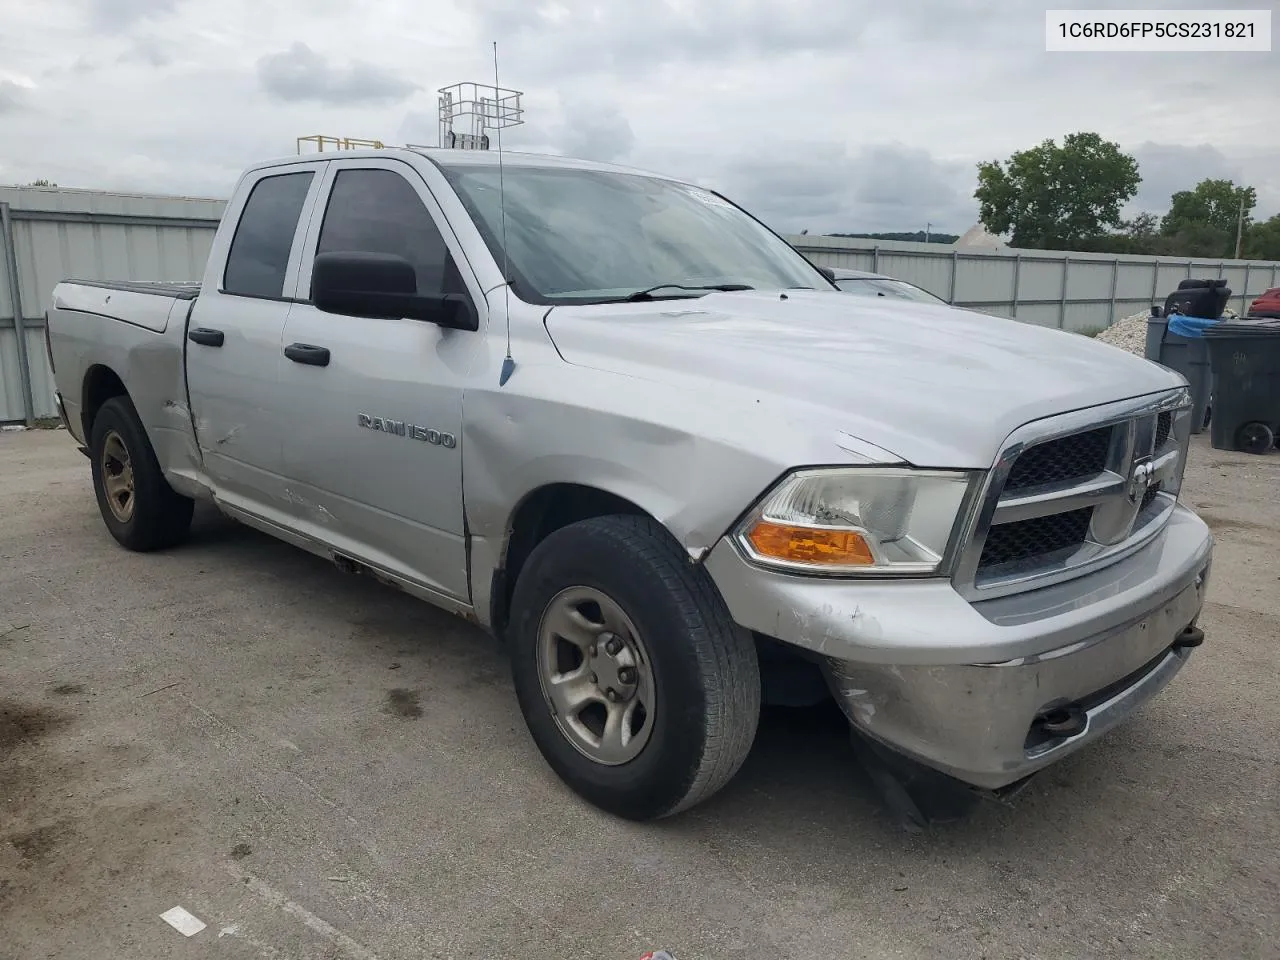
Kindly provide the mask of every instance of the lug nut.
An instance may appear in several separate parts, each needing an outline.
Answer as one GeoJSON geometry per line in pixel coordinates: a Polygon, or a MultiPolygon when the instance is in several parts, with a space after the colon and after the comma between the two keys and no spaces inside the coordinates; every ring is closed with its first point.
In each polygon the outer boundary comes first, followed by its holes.
{"type": "Polygon", "coordinates": [[[618,672],[618,676],[620,681],[627,684],[633,684],[636,680],[636,670],[632,667],[622,667],[618,672]]]}
{"type": "Polygon", "coordinates": [[[606,650],[609,655],[616,655],[621,651],[623,644],[621,640],[616,637],[612,637],[606,644],[606,650]]]}
{"type": "Polygon", "coordinates": [[[611,702],[616,702],[618,698],[618,693],[612,688],[606,689],[606,698],[611,702]]]}
{"type": "Polygon", "coordinates": [[[594,673],[590,673],[590,682],[594,683],[598,683],[598,676],[594,673]]]}

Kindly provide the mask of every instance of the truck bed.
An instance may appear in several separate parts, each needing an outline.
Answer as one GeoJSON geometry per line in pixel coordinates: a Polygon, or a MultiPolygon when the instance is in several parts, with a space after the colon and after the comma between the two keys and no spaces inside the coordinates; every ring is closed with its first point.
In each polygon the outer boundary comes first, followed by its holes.
{"type": "Polygon", "coordinates": [[[59,310],[103,316],[129,323],[157,332],[164,332],[177,301],[184,301],[178,313],[183,316],[189,307],[188,301],[194,300],[200,292],[201,283],[197,281],[120,281],[66,280],[56,286],[54,293],[54,306],[59,310]]]}

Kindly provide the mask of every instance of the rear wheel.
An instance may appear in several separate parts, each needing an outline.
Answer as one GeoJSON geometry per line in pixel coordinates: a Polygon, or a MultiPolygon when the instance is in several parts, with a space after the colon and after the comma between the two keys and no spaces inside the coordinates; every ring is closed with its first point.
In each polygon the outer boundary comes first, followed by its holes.
{"type": "Polygon", "coordinates": [[[194,506],[193,501],[176,493],[164,478],[153,449],[132,403],[127,397],[117,396],[106,401],[94,418],[89,438],[93,480],[102,517],[109,531],[120,544],[134,551],[149,551],[174,545],[185,539],[190,527],[194,506]]]}
{"type": "Polygon", "coordinates": [[[704,569],[695,566],[661,526],[647,517],[607,516],[574,523],[551,534],[528,557],[515,588],[509,630],[515,686],[528,729],[547,762],[568,785],[596,806],[630,819],[647,820],[675,814],[711,796],[733,777],[749,751],[756,731],[760,705],[760,677],[753,637],[734,623],[704,569]]]}

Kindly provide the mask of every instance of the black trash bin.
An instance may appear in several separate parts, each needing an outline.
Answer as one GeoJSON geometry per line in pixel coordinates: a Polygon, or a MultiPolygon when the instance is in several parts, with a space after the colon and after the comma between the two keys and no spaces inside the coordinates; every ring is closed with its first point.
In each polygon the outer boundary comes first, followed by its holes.
{"type": "Polygon", "coordinates": [[[1210,436],[1212,448],[1263,454],[1274,448],[1280,432],[1280,319],[1258,319],[1218,324],[1205,331],[1204,339],[1208,347],[1212,373],[1214,407],[1210,436]]]}
{"type": "Polygon", "coordinates": [[[1202,432],[1208,420],[1211,394],[1211,376],[1208,350],[1205,339],[1184,337],[1168,330],[1168,317],[1153,314],[1147,318],[1146,344],[1144,354],[1146,358],[1169,368],[1185,377],[1191,390],[1193,403],[1191,432],[1196,435],[1202,432]]]}

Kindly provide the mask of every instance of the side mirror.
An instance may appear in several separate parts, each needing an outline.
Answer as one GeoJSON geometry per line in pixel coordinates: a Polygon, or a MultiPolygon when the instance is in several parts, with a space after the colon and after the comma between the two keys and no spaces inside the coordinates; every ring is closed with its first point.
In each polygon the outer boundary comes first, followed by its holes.
{"type": "Polygon", "coordinates": [[[345,252],[320,254],[315,257],[312,278],[312,300],[317,309],[327,313],[370,318],[408,318],[433,323],[445,328],[475,331],[478,327],[478,321],[468,297],[459,294],[431,295],[418,293],[416,273],[411,263],[402,257],[386,254],[345,252]]]}
{"type": "Polygon", "coordinates": [[[836,276],[834,270],[828,267],[818,266],[817,269],[830,281],[834,283],[836,279],[836,276]]]}

